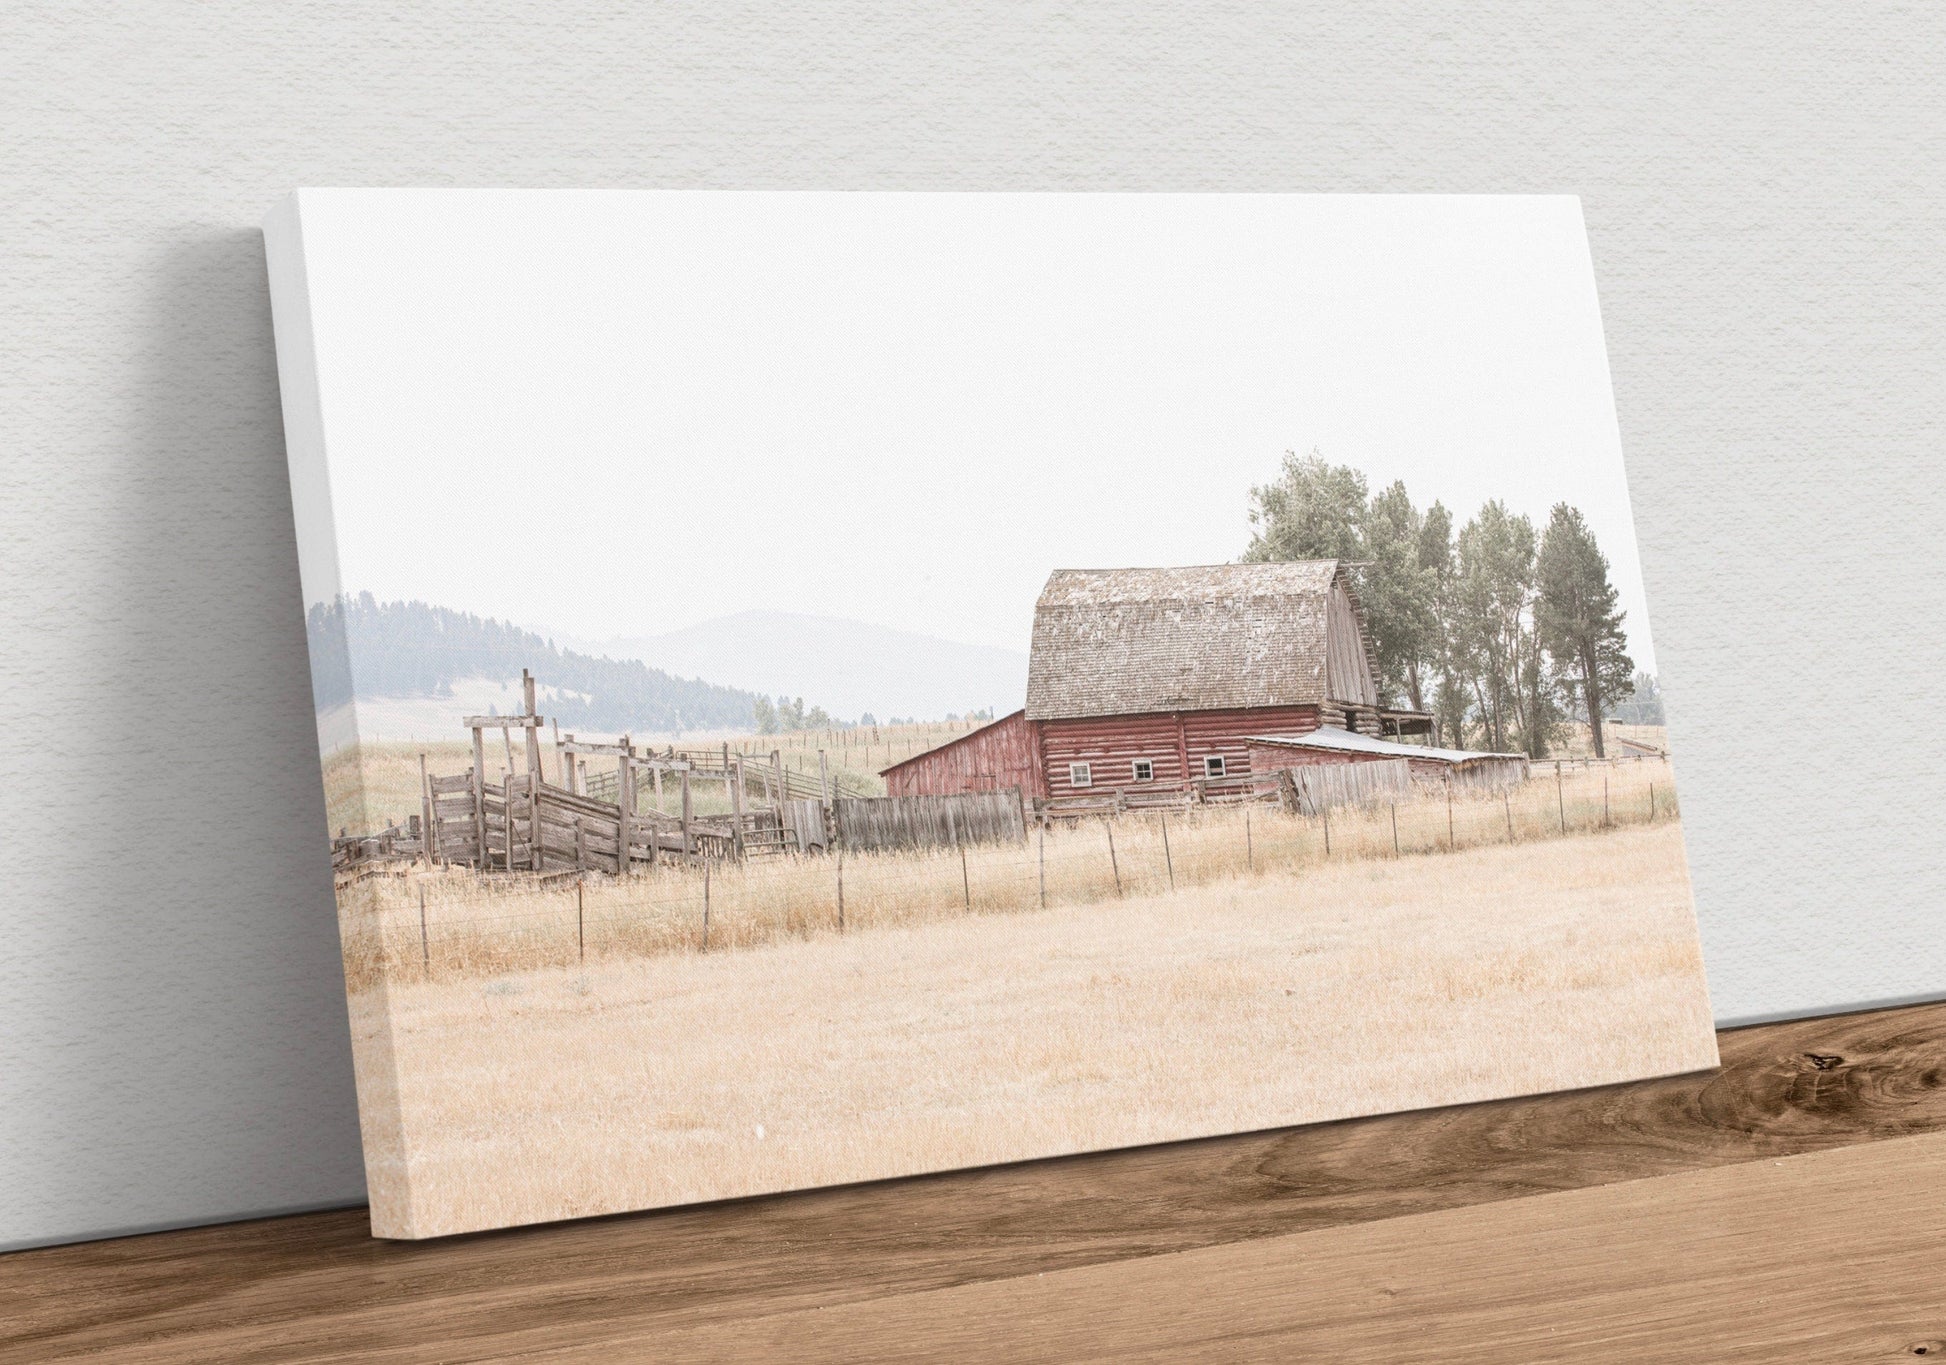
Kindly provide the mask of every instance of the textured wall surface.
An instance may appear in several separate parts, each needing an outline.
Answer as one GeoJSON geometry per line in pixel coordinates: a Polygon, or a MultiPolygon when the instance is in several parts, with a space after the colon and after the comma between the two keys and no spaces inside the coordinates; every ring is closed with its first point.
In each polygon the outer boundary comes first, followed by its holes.
{"type": "Polygon", "coordinates": [[[868,5],[166,4],[12,6],[0,63],[0,338],[0,687],[0,814],[9,878],[0,900],[0,1245],[357,1200],[361,1178],[315,758],[258,222],[275,196],[294,186],[395,185],[1579,192],[1592,234],[1718,1013],[1735,1021],[1946,993],[1946,851],[1933,814],[1946,743],[1941,421],[1946,385],[1946,83],[1936,79],[1946,7],[1901,5],[1085,4],[868,5]]]}

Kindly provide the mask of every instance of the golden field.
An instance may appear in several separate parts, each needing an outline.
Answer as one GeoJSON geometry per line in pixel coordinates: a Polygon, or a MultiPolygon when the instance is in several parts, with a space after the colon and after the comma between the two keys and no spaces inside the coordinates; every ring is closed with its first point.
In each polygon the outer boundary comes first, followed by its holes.
{"type": "MultiPolygon", "coordinates": [[[[1333,859],[1303,843],[1314,823],[1256,813],[1252,868],[1239,869],[1221,820],[1171,836],[1179,889],[1171,895],[1154,851],[1128,832],[1123,894],[1100,896],[1095,878],[1039,901],[995,890],[968,915],[956,857],[947,902],[848,892],[844,935],[816,908],[728,953],[679,944],[597,947],[588,959],[480,976],[456,963],[370,973],[351,997],[361,1097],[368,1124],[395,1112],[399,1124],[365,1134],[376,1233],[423,1236],[1597,1084],[1707,1067],[1716,1061],[1677,820],[1649,823],[1488,842],[1486,816],[1505,817],[1498,801],[1469,803],[1455,853],[1391,857],[1389,811],[1333,821],[1333,859]]],[[[1517,835],[1541,803],[1515,802],[1517,835]]],[[[1099,826],[1059,836],[1066,843],[1106,835],[1099,826]]],[[[832,873],[836,860],[806,860],[800,867],[832,873]]]]}

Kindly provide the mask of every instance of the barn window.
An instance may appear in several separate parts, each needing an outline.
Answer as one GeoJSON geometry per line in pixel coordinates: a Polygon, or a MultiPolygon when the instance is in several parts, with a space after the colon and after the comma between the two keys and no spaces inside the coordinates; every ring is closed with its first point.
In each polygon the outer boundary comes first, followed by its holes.
{"type": "Polygon", "coordinates": [[[1151,782],[1154,778],[1154,768],[1153,761],[1148,759],[1134,759],[1132,763],[1132,780],[1138,783],[1151,782]]]}
{"type": "Polygon", "coordinates": [[[1218,755],[1212,755],[1204,757],[1204,777],[1209,778],[1222,778],[1226,776],[1226,760],[1224,756],[1218,755]]]}
{"type": "Polygon", "coordinates": [[[1086,762],[1075,762],[1069,764],[1070,785],[1074,787],[1090,787],[1092,783],[1091,765],[1086,762]]]}

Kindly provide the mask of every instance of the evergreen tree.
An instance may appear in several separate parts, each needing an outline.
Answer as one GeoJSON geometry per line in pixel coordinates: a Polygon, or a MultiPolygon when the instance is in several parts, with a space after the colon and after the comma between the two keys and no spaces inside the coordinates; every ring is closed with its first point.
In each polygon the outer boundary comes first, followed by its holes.
{"type": "Polygon", "coordinates": [[[1585,709],[1596,756],[1605,756],[1602,722],[1605,705],[1630,694],[1634,665],[1627,652],[1617,592],[1609,580],[1609,565],[1580,512],[1565,503],[1554,506],[1538,555],[1536,620],[1543,645],[1578,690],[1585,709]]]}

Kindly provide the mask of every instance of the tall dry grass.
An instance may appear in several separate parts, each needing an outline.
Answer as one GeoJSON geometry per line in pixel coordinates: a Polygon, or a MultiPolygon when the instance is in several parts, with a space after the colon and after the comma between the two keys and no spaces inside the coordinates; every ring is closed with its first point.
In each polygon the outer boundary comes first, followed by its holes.
{"type": "MultiPolygon", "coordinates": [[[[352,1003],[375,1230],[385,1236],[423,1236],[1613,1082],[1713,1065],[1715,1055],[1678,826],[1663,824],[1467,848],[1450,855],[1282,865],[1167,893],[1150,868],[1126,898],[900,924],[842,937],[826,930],[730,954],[599,955],[587,963],[474,979],[451,971],[354,993],[352,1003]]],[[[1191,858],[1227,855],[1190,837],[1191,858]]]]}
{"type": "Polygon", "coordinates": [[[1668,764],[1647,762],[1540,777],[1503,797],[1425,795],[1402,803],[1333,810],[1322,818],[1293,818],[1270,806],[1222,807],[1097,819],[1030,833],[1028,844],[910,852],[780,859],[702,869],[668,861],[624,881],[598,875],[544,886],[523,875],[484,877],[465,869],[374,879],[340,891],[340,920],[348,982],[357,990],[385,977],[406,980],[487,974],[616,958],[747,949],[771,943],[977,916],[1163,895],[1236,879],[1306,871],[1322,864],[1447,854],[1488,845],[1537,842],[1592,831],[1679,819],[1668,764]]]}

